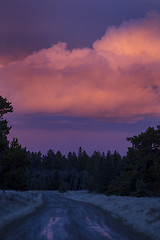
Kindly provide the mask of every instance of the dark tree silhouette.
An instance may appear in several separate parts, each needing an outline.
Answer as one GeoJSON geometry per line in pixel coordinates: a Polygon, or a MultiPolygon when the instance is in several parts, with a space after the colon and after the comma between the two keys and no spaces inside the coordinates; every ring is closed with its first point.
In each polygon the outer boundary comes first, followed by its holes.
{"type": "Polygon", "coordinates": [[[8,121],[3,119],[3,115],[9,112],[13,112],[13,108],[10,102],[9,103],[5,97],[4,99],[1,95],[0,97],[0,159],[2,158],[2,154],[4,150],[8,145],[7,136],[8,135],[11,128],[11,127],[8,126],[8,121]]]}

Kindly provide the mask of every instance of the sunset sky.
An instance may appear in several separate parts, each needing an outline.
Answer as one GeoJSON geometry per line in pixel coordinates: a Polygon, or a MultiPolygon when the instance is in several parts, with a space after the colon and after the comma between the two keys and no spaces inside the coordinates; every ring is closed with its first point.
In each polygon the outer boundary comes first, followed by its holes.
{"type": "Polygon", "coordinates": [[[126,154],[129,145],[126,138],[146,130],[146,127],[160,125],[160,0],[54,0],[0,0],[0,95],[11,101],[15,112],[6,116],[12,128],[9,138],[17,137],[22,146],[26,146],[29,151],[40,151],[45,154],[49,149],[58,150],[65,154],[72,150],[77,152],[80,145],[89,155],[95,150],[107,152],[116,150],[122,155],[126,154]]]}

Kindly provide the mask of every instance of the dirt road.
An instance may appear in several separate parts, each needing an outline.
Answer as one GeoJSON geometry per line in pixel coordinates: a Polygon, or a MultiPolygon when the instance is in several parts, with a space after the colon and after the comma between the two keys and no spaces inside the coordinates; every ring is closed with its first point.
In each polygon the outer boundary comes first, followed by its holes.
{"type": "Polygon", "coordinates": [[[3,240],[105,240],[109,239],[116,240],[145,240],[146,238],[137,234],[136,234],[129,229],[125,227],[117,220],[112,219],[106,212],[96,207],[86,203],[83,203],[68,199],[63,198],[57,195],[52,192],[43,193],[44,200],[44,204],[32,214],[17,220],[5,228],[0,233],[0,239],[3,240]]]}

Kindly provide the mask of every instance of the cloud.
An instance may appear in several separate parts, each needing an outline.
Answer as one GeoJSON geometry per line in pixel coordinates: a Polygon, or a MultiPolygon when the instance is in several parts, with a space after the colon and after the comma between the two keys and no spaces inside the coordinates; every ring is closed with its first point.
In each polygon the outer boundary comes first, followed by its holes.
{"type": "Polygon", "coordinates": [[[156,12],[152,12],[147,14],[145,18],[137,20],[132,20],[124,23],[118,27],[113,26],[107,29],[106,33],[101,39],[94,42],[92,48],[75,49],[68,51],[66,43],[61,42],[48,49],[43,49],[29,56],[22,60],[5,65],[0,67],[0,83],[1,87],[0,92],[3,96],[8,97],[13,103],[15,111],[21,113],[49,113],[62,116],[85,117],[125,122],[134,121],[150,116],[160,116],[160,50],[160,15],[156,12]]]}

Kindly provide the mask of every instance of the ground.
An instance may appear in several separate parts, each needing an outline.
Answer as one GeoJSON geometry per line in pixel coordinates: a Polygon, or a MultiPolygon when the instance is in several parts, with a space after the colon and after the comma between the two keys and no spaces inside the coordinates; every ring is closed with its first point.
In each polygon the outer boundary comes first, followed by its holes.
{"type": "MultiPolygon", "coordinates": [[[[107,196],[100,194],[89,193],[86,191],[77,191],[79,192],[71,191],[67,192],[63,194],[58,192],[54,191],[55,194],[65,197],[84,202],[88,202],[100,207],[104,209],[108,212],[115,218],[120,219],[124,224],[132,226],[135,230],[144,233],[148,236],[153,237],[153,239],[160,240],[160,198],[155,198],[143,197],[143,198],[115,196],[107,196]]],[[[0,191],[0,229],[8,223],[15,219],[28,214],[32,212],[43,203],[42,197],[43,191],[30,191],[26,192],[6,191],[7,192],[0,191]]]]}

